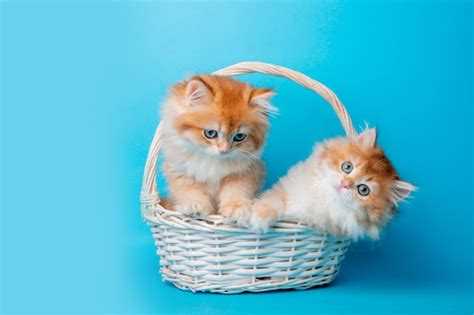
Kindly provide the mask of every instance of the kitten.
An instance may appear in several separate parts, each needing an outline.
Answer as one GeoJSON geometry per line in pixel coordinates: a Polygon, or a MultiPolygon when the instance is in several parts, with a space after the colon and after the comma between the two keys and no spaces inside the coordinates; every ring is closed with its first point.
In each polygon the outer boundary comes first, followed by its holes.
{"type": "Polygon", "coordinates": [[[272,223],[283,217],[292,217],[313,227],[320,232],[349,237],[355,239],[366,236],[374,239],[378,239],[381,229],[395,216],[397,203],[407,198],[415,188],[411,183],[400,180],[396,171],[381,149],[376,144],[376,129],[367,129],[355,138],[344,137],[331,139],[316,145],[312,154],[306,161],[298,163],[289,170],[288,174],[256,200],[253,206],[250,224],[255,231],[267,231],[272,223]]]}
{"type": "Polygon", "coordinates": [[[275,109],[269,102],[274,93],[273,89],[255,88],[248,84],[226,77],[211,75],[195,75],[188,80],[174,85],[168,98],[164,104],[162,113],[163,127],[162,147],[164,154],[164,164],[163,169],[169,185],[170,199],[166,202],[172,204],[172,208],[185,214],[200,215],[214,214],[216,209],[229,221],[242,222],[249,219],[252,202],[256,192],[260,188],[265,171],[261,156],[269,125],[268,117],[275,109]]]}

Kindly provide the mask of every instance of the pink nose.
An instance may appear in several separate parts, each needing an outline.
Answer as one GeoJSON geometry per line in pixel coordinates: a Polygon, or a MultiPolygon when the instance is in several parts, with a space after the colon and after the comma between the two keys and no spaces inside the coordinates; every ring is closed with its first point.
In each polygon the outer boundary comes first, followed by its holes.
{"type": "Polygon", "coordinates": [[[348,188],[350,186],[350,182],[346,180],[341,180],[340,186],[343,188],[348,188]]]}
{"type": "Polygon", "coordinates": [[[229,149],[225,148],[221,148],[223,149],[218,149],[219,153],[222,155],[227,154],[229,151],[229,149]]]}

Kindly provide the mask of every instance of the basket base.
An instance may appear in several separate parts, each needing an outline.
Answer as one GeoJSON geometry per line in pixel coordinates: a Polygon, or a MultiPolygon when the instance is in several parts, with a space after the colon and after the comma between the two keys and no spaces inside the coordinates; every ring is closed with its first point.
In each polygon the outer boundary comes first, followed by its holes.
{"type": "Polygon", "coordinates": [[[325,287],[330,285],[335,279],[339,271],[339,265],[328,275],[322,277],[288,278],[264,277],[250,278],[239,283],[233,282],[227,286],[222,283],[200,283],[199,280],[195,281],[190,279],[187,281],[183,280],[180,275],[170,275],[170,270],[161,269],[160,272],[163,281],[167,282],[184,291],[190,291],[194,293],[209,293],[232,294],[236,294],[248,292],[255,293],[279,290],[305,290],[318,287],[325,287]]]}
{"type": "Polygon", "coordinates": [[[224,224],[216,218],[210,217],[206,220],[185,216],[177,212],[164,209],[151,210],[145,218],[150,225],[160,261],[160,272],[163,280],[170,282],[180,289],[195,292],[208,292],[228,294],[247,292],[259,292],[290,289],[303,290],[331,283],[337,275],[345,253],[350,245],[349,239],[321,234],[297,222],[289,221],[279,221],[269,233],[262,234],[254,233],[244,228],[232,225],[224,224]]]}

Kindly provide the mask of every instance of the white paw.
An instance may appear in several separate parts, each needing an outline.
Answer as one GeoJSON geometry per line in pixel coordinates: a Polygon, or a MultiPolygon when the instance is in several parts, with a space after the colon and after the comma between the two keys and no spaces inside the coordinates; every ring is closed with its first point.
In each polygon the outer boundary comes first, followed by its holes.
{"type": "Polygon", "coordinates": [[[265,233],[269,231],[271,226],[276,222],[278,217],[276,211],[272,208],[265,205],[256,203],[252,208],[252,214],[249,222],[249,226],[251,230],[257,233],[265,233]]]}
{"type": "Polygon", "coordinates": [[[246,227],[247,226],[251,216],[251,212],[250,211],[251,207],[250,203],[244,202],[230,202],[222,205],[220,209],[219,208],[219,213],[224,216],[226,222],[236,222],[237,225],[246,227]]]}
{"type": "Polygon", "coordinates": [[[177,211],[186,215],[191,215],[206,216],[212,214],[214,211],[212,204],[208,203],[204,203],[193,201],[189,201],[191,202],[179,203],[181,204],[176,204],[175,208],[177,211]]]}

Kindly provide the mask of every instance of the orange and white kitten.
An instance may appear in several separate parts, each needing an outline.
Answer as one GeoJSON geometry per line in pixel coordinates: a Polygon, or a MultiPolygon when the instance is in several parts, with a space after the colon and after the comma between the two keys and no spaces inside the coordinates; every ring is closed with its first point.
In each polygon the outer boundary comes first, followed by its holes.
{"type": "Polygon", "coordinates": [[[343,137],[331,139],[316,145],[312,154],[306,161],[298,163],[289,170],[288,174],[256,200],[253,206],[250,224],[255,231],[267,231],[272,223],[283,217],[291,217],[307,224],[324,233],[349,237],[355,239],[367,236],[374,239],[378,239],[381,229],[395,216],[397,203],[402,200],[406,199],[415,188],[412,184],[401,180],[393,166],[382,151],[376,144],[376,129],[367,129],[355,138],[343,137]]]}
{"type": "Polygon", "coordinates": [[[163,123],[163,138],[164,164],[163,169],[169,185],[171,207],[185,214],[202,215],[214,214],[216,209],[229,221],[243,222],[249,219],[252,202],[256,192],[261,186],[265,171],[261,156],[269,126],[268,117],[274,109],[269,102],[274,93],[271,89],[255,88],[248,84],[226,77],[211,75],[196,75],[187,80],[174,85],[168,98],[164,103],[162,115],[163,123]]]}

